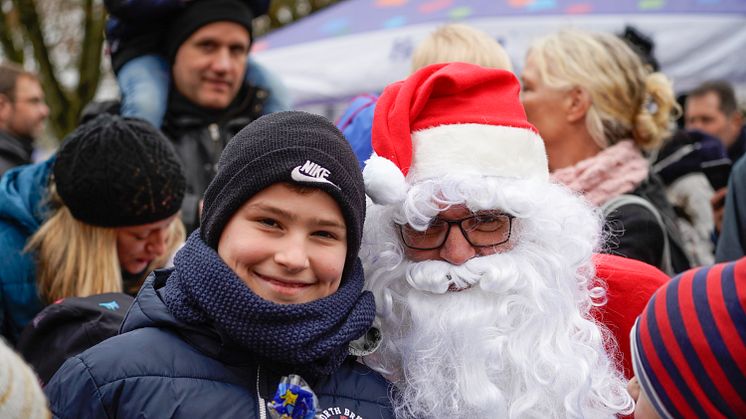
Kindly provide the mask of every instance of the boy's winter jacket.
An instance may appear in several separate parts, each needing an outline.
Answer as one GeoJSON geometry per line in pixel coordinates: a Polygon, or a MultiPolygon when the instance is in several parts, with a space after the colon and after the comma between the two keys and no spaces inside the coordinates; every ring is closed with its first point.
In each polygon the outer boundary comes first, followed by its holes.
{"type": "Polygon", "coordinates": [[[353,282],[343,283],[337,293],[323,299],[293,307],[276,305],[246,294],[248,289],[218,258],[214,250],[208,250],[195,232],[177,256],[174,269],[157,271],[149,277],[127,315],[118,336],[109,339],[66,362],[45,388],[53,415],[60,418],[134,417],[234,418],[239,417],[257,418],[268,417],[267,404],[273,397],[282,376],[301,373],[319,399],[319,412],[325,418],[393,418],[389,397],[389,384],[377,373],[347,355],[350,336],[367,327],[372,319],[370,295],[361,294],[362,270],[353,282]],[[206,293],[188,286],[189,281],[209,282],[206,293]],[[275,311],[282,320],[273,325],[267,311],[275,311]],[[349,315],[339,316],[339,305],[347,306],[349,315]],[[215,295],[214,286],[223,287],[222,295],[215,295]],[[234,320],[250,316],[252,321],[238,322],[234,320]],[[297,310],[308,311],[304,317],[297,316],[297,310]],[[193,252],[195,241],[199,241],[199,252],[193,252]],[[201,253],[212,253],[208,258],[201,257],[201,253]],[[318,334],[319,327],[327,332],[318,334]]]}

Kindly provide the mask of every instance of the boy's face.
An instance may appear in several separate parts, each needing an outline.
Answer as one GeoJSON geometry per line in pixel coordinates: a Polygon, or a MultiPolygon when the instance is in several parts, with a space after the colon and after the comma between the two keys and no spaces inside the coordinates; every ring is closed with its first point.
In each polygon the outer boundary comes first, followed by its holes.
{"type": "Polygon", "coordinates": [[[319,189],[302,190],[279,182],[259,192],[246,202],[231,218],[222,232],[218,245],[218,253],[225,262],[248,286],[254,293],[266,300],[279,304],[302,304],[323,298],[336,292],[340,284],[347,251],[347,232],[345,220],[336,201],[319,189]]]}

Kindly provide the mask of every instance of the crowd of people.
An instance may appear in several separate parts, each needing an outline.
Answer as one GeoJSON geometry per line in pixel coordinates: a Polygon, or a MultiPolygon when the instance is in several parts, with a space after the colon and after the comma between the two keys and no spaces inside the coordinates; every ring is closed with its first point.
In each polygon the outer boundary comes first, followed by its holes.
{"type": "Polygon", "coordinates": [[[108,46],[122,100],[90,103],[55,155],[34,163],[33,144],[49,113],[38,77],[14,64],[0,64],[0,329],[0,416],[11,418],[193,417],[350,418],[636,417],[641,418],[746,417],[746,128],[733,89],[726,81],[708,81],[690,93],[680,107],[670,79],[651,64],[650,50],[615,34],[566,29],[534,40],[518,73],[498,41],[464,24],[448,24],[436,30],[414,51],[410,76],[353,100],[339,121],[292,109],[281,79],[251,59],[252,19],[268,12],[268,0],[174,0],[142,2],[106,0],[108,46]]]}

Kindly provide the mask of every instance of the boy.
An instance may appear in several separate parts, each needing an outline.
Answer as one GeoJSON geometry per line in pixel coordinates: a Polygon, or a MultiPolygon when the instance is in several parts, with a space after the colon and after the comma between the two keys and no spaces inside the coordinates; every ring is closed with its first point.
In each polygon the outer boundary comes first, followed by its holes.
{"type": "MultiPolygon", "coordinates": [[[[392,417],[386,380],[350,356],[350,342],[366,335],[376,312],[371,293],[362,291],[363,281],[362,267],[357,257],[365,214],[364,184],[353,153],[340,132],[325,118],[300,112],[282,112],[265,116],[248,125],[231,140],[220,160],[220,170],[206,191],[200,230],[193,233],[174,259],[174,270],[159,271],[150,276],[124,320],[120,334],[67,361],[46,388],[53,413],[59,417],[266,417],[266,404],[284,376],[300,375],[318,396],[317,412],[331,416],[339,411],[350,417],[392,417]]],[[[355,355],[368,354],[376,342],[363,340],[364,345],[353,350],[355,355]]]]}

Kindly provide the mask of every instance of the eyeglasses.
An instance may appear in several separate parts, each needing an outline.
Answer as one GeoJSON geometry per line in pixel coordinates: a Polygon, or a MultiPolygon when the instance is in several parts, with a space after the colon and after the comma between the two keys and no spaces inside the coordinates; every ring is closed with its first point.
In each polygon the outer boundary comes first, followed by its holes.
{"type": "Polygon", "coordinates": [[[401,238],[404,245],[411,249],[418,250],[432,250],[440,248],[446,241],[453,225],[458,225],[468,243],[475,247],[488,247],[500,245],[506,243],[510,238],[514,216],[499,212],[490,211],[478,213],[472,216],[457,220],[444,220],[436,217],[430,224],[426,230],[422,231],[417,230],[407,224],[398,224],[401,238]]]}

